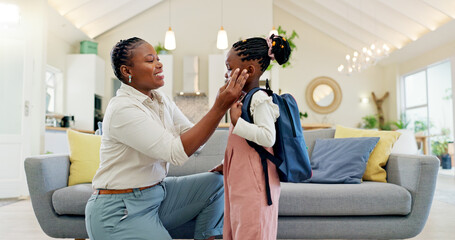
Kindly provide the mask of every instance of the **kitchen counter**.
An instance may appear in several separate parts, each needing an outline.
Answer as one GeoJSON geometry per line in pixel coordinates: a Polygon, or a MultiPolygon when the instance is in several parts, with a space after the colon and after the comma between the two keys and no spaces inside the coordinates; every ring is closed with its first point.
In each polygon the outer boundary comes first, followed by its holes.
{"type": "MultiPolygon", "coordinates": [[[[46,130],[62,131],[66,132],[70,128],[64,127],[56,127],[46,126],[46,130]]],[[[93,134],[95,133],[95,131],[87,130],[83,130],[75,129],[71,128],[73,130],[84,133],[93,134]]]]}

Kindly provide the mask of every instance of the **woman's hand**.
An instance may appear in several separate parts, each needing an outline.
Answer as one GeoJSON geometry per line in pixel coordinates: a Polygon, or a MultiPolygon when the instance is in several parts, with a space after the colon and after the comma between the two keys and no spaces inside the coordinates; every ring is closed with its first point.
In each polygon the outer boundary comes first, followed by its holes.
{"type": "Polygon", "coordinates": [[[236,102],[231,106],[230,113],[231,122],[233,125],[234,126],[236,125],[237,121],[241,115],[242,113],[242,108],[243,104],[240,102],[236,102]]]}
{"type": "Polygon", "coordinates": [[[249,76],[245,68],[241,73],[238,67],[232,74],[224,86],[219,89],[217,97],[214,104],[214,108],[217,108],[222,111],[225,112],[238,100],[242,93],[242,90],[245,84],[245,83],[249,76]]]}
{"type": "Polygon", "coordinates": [[[220,172],[218,173],[223,174],[223,172],[224,164],[222,163],[218,165],[217,166],[210,170],[208,171],[211,172],[220,172]]]}

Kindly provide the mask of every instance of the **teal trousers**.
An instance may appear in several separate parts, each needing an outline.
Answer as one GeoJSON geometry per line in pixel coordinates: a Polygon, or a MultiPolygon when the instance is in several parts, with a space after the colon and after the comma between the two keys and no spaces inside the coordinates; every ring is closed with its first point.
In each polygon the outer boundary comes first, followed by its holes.
{"type": "Polygon", "coordinates": [[[166,177],[162,183],[144,190],[134,189],[132,193],[118,194],[100,194],[96,191],[89,199],[85,211],[87,232],[91,240],[101,240],[105,239],[120,240],[132,239],[139,240],[172,240],[167,230],[175,228],[195,219],[195,239],[205,239],[209,237],[222,235],[223,229],[224,203],[224,197],[223,176],[216,173],[203,173],[179,177],[166,177]]]}

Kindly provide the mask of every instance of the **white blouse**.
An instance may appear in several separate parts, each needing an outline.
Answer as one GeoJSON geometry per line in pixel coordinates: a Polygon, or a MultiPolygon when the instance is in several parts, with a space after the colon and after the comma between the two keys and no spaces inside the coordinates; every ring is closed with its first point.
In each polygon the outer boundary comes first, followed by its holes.
{"type": "Polygon", "coordinates": [[[94,188],[109,189],[119,189],[136,188],[153,185],[163,180],[167,175],[169,164],[182,165],[189,159],[184,150],[180,135],[191,128],[193,124],[186,118],[173,101],[158,91],[152,91],[153,99],[131,87],[122,83],[121,88],[117,91],[117,95],[109,103],[103,121],[103,132],[100,151],[100,165],[95,175],[92,183],[94,188]]]}
{"type": "Polygon", "coordinates": [[[271,147],[274,145],[276,137],[275,123],[280,114],[278,106],[272,101],[272,97],[268,96],[264,91],[257,91],[252,97],[251,101],[250,110],[251,114],[253,117],[254,124],[248,122],[241,118],[238,119],[237,123],[234,128],[233,133],[248,140],[252,141],[262,146],[267,147],[271,147]]]}

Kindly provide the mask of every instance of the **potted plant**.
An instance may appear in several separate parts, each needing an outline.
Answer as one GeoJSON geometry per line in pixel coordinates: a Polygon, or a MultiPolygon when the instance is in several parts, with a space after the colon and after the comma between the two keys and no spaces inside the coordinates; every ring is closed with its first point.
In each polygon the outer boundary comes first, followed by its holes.
{"type": "Polygon", "coordinates": [[[373,129],[377,128],[378,122],[377,116],[375,115],[368,115],[362,118],[362,120],[361,127],[367,129],[373,129]]]}
{"type": "Polygon", "coordinates": [[[408,126],[410,122],[408,121],[406,121],[405,117],[402,115],[399,120],[396,121],[392,123],[396,128],[397,126],[397,129],[407,129],[408,126]]]}
{"type": "Polygon", "coordinates": [[[439,140],[432,141],[431,145],[433,154],[437,156],[440,159],[441,163],[443,169],[451,169],[451,157],[448,152],[448,145],[449,143],[447,139],[445,138],[443,138],[439,140]]]}
{"type": "Polygon", "coordinates": [[[163,45],[162,46],[161,42],[157,42],[159,43],[155,45],[154,48],[157,53],[157,54],[161,54],[164,55],[169,53],[170,51],[165,49],[163,45]]]}

